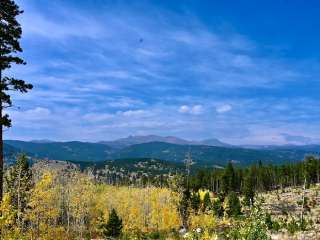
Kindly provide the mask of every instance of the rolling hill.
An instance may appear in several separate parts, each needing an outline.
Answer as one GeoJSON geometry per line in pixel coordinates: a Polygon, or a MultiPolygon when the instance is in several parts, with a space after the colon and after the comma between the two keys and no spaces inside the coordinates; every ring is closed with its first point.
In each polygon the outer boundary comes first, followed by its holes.
{"type": "Polygon", "coordinates": [[[43,159],[55,160],[97,162],[117,159],[140,158],[153,158],[173,162],[181,162],[184,160],[186,153],[190,152],[197,165],[208,166],[218,165],[221,166],[225,165],[229,160],[240,165],[248,165],[256,162],[260,160],[266,163],[280,164],[285,162],[302,160],[307,153],[316,154],[319,146],[263,148],[264,149],[258,149],[242,148],[233,146],[229,147],[222,147],[203,145],[190,145],[176,144],[164,142],[151,142],[132,145],[122,148],[109,146],[104,143],[72,142],[30,142],[11,140],[5,140],[5,150],[8,156],[12,156],[17,152],[24,152],[31,157],[43,159]]]}
{"type": "Polygon", "coordinates": [[[173,162],[162,160],[150,158],[127,158],[123,159],[109,160],[93,163],[91,162],[71,161],[69,162],[75,164],[82,169],[89,167],[96,169],[103,169],[107,168],[115,170],[119,172],[135,172],[142,171],[151,174],[162,174],[170,172],[180,172],[185,171],[185,165],[181,162],[173,162]]]}
{"type": "Polygon", "coordinates": [[[19,149],[15,148],[15,147],[5,143],[4,146],[4,155],[5,161],[3,162],[7,165],[9,165],[15,162],[16,156],[20,153],[19,149]]]}
{"type": "Polygon", "coordinates": [[[181,145],[158,142],[153,142],[151,143],[138,144],[123,149],[113,154],[114,158],[139,158],[144,157],[161,159],[169,161],[180,162],[184,159],[187,152],[191,152],[193,160],[200,164],[209,166],[214,165],[225,165],[228,161],[232,161],[241,165],[248,165],[256,162],[260,160],[266,163],[282,163],[284,162],[301,160],[307,152],[300,150],[291,151],[289,150],[261,150],[238,148],[234,147],[230,148],[199,145],[181,145]]]}
{"type": "Polygon", "coordinates": [[[104,144],[83,142],[74,141],[70,142],[29,142],[13,140],[5,140],[6,145],[11,146],[21,152],[25,152],[32,155],[33,157],[54,160],[67,160],[90,161],[102,161],[111,158],[111,154],[115,151],[111,147],[104,144]]]}

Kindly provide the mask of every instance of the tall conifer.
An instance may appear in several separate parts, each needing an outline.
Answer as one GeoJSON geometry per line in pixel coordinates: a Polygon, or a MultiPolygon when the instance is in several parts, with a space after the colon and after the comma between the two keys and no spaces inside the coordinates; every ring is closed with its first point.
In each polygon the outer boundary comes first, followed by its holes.
{"type": "Polygon", "coordinates": [[[3,166],[4,162],[3,147],[3,127],[11,127],[11,120],[8,114],[4,113],[4,109],[13,106],[9,92],[14,91],[25,93],[32,88],[32,84],[27,84],[25,81],[11,77],[2,75],[5,70],[11,68],[13,64],[22,65],[20,64],[25,64],[24,60],[17,56],[18,53],[23,52],[19,42],[21,37],[22,31],[21,26],[17,20],[17,16],[23,13],[18,6],[13,0],[1,0],[0,3],[0,201],[2,200],[3,188],[3,166]]]}

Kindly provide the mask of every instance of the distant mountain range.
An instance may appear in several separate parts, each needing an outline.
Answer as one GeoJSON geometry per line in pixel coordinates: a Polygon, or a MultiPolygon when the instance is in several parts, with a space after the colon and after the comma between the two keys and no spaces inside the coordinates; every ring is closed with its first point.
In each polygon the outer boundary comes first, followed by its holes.
{"type": "Polygon", "coordinates": [[[318,154],[320,153],[320,144],[299,145],[295,145],[288,144],[284,145],[243,145],[239,147],[250,149],[255,149],[274,150],[297,150],[306,151],[311,153],[318,154]]]}
{"type": "Polygon", "coordinates": [[[69,142],[53,142],[49,140],[31,141],[5,140],[5,153],[7,165],[13,162],[15,157],[19,152],[23,152],[33,158],[68,161],[99,162],[109,160],[139,158],[153,158],[173,162],[182,162],[187,152],[191,153],[192,157],[197,164],[204,166],[225,165],[229,160],[240,165],[248,165],[256,162],[260,160],[266,163],[274,163],[276,164],[285,162],[302,160],[306,154],[320,154],[320,145],[292,146],[265,146],[261,147],[251,146],[238,147],[223,143],[216,139],[210,139],[203,141],[190,141],[174,137],[163,137],[152,135],[147,136],[132,136],[114,141],[102,142],[96,143],[73,141],[69,142]]]}
{"type": "Polygon", "coordinates": [[[122,138],[117,140],[111,141],[104,141],[98,142],[116,148],[122,148],[138,144],[154,142],[161,142],[174,144],[183,145],[200,145],[217,146],[221,146],[225,147],[228,146],[232,146],[230,145],[222,142],[217,139],[214,138],[201,141],[191,141],[176,137],[172,136],[168,136],[164,137],[155,135],[148,135],[144,136],[130,136],[126,138],[122,138]]]}
{"type": "Polygon", "coordinates": [[[141,144],[133,145],[129,147],[121,149],[114,154],[114,158],[140,158],[144,157],[161,159],[169,161],[180,162],[185,158],[186,153],[191,153],[193,160],[199,164],[207,166],[220,165],[225,165],[229,160],[240,165],[249,165],[253,163],[256,163],[261,160],[265,163],[272,163],[274,164],[286,162],[302,160],[308,153],[314,153],[314,152],[296,149],[275,149],[271,150],[257,149],[249,149],[234,147],[221,147],[201,145],[181,145],[159,142],[153,142],[141,144]]]}

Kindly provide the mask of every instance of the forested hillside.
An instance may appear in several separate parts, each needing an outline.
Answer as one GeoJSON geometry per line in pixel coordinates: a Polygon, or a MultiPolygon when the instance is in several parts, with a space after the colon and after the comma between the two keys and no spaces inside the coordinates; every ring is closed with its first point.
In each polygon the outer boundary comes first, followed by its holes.
{"type": "Polygon", "coordinates": [[[151,143],[139,144],[128,147],[121,150],[113,155],[117,158],[140,157],[145,157],[154,158],[177,162],[182,161],[185,157],[186,153],[190,153],[192,157],[197,163],[211,167],[216,164],[217,165],[225,166],[228,161],[232,161],[237,164],[244,166],[262,161],[268,163],[280,164],[286,162],[302,160],[307,151],[291,150],[286,149],[284,150],[258,150],[241,148],[231,147],[230,148],[209,146],[202,145],[198,146],[191,146],[171,144],[159,142],[153,142],[151,143]]]}
{"type": "Polygon", "coordinates": [[[32,156],[32,157],[45,159],[44,158],[55,160],[68,160],[91,161],[101,161],[105,160],[109,158],[113,152],[112,148],[104,144],[94,143],[81,142],[77,141],[69,142],[31,142],[12,140],[6,140],[5,142],[6,144],[15,148],[20,152],[22,152],[32,156]]]}
{"type": "Polygon", "coordinates": [[[240,166],[245,166],[256,163],[260,161],[267,163],[279,164],[287,162],[302,160],[308,153],[316,154],[318,149],[316,146],[294,147],[281,147],[266,149],[258,149],[238,148],[233,146],[229,147],[219,147],[203,145],[192,145],[174,144],[162,142],[152,142],[132,145],[127,147],[119,148],[115,148],[102,143],[92,143],[73,141],[75,142],[30,142],[10,140],[5,140],[5,151],[12,151],[13,147],[17,153],[22,152],[33,158],[45,158],[51,160],[80,161],[94,162],[130,158],[152,158],[175,162],[183,162],[186,154],[190,152],[197,166],[204,166],[211,167],[215,165],[225,166],[230,161],[232,161],[240,166]]]}
{"type": "MultiPolygon", "coordinates": [[[[167,186],[168,178],[185,172],[185,167],[183,163],[178,163],[155,159],[149,158],[130,158],[126,159],[121,159],[111,160],[99,162],[86,162],[72,161],[69,163],[73,164],[83,171],[89,171],[98,180],[109,184],[128,185],[132,184],[135,185],[145,186],[151,184],[154,186],[167,186]]],[[[60,162],[56,164],[52,162],[52,166],[62,164],[60,162]]],[[[197,168],[193,168],[191,173],[195,172],[197,168]]]]}
{"type": "MultiPolygon", "coordinates": [[[[20,151],[19,149],[8,144],[4,144],[4,152],[5,164],[10,165],[14,163],[16,159],[16,158],[20,151]]],[[[29,153],[27,154],[32,156],[32,154],[29,153]]]]}

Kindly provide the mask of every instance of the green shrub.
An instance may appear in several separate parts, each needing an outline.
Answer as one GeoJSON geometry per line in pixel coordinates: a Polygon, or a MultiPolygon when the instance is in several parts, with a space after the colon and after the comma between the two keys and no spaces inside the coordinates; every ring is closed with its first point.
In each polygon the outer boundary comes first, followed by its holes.
{"type": "Polygon", "coordinates": [[[268,229],[268,230],[272,230],[276,231],[276,232],[280,230],[281,226],[279,222],[275,220],[272,220],[271,215],[272,214],[267,213],[265,217],[265,223],[268,229]]]}
{"type": "Polygon", "coordinates": [[[272,230],[273,230],[277,232],[281,229],[281,226],[279,222],[277,221],[273,221],[272,226],[272,230]]]}
{"type": "Polygon", "coordinates": [[[218,217],[222,217],[224,213],[223,204],[219,198],[217,199],[214,201],[213,200],[212,207],[212,208],[214,216],[218,217]]]}
{"type": "Polygon", "coordinates": [[[296,232],[301,231],[305,231],[307,228],[308,224],[306,220],[305,219],[299,220],[297,220],[293,218],[290,219],[292,220],[288,222],[286,226],[287,229],[289,233],[294,234],[296,232]]]}
{"type": "Polygon", "coordinates": [[[152,232],[146,235],[146,239],[154,239],[161,240],[165,240],[166,238],[165,234],[157,231],[156,232],[152,232]]]}
{"type": "Polygon", "coordinates": [[[191,194],[191,200],[190,198],[191,203],[191,207],[194,211],[196,215],[197,214],[199,210],[201,202],[199,193],[195,193],[191,194]]]}
{"type": "Polygon", "coordinates": [[[272,223],[271,216],[270,218],[265,215],[259,207],[255,207],[249,216],[247,216],[240,221],[239,220],[238,225],[232,227],[227,233],[225,237],[225,239],[236,240],[240,239],[253,240],[270,240],[270,238],[268,234],[268,223],[271,227],[272,223]]]}
{"type": "Polygon", "coordinates": [[[202,208],[202,212],[206,212],[206,211],[211,209],[211,205],[212,205],[209,192],[206,192],[203,200],[202,208]]]}

